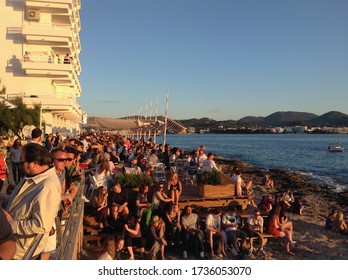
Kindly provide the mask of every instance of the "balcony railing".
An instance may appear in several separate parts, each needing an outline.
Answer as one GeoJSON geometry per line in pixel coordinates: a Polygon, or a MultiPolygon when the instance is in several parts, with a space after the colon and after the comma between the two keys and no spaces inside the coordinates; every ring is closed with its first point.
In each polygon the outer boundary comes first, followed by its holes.
{"type": "Polygon", "coordinates": [[[21,61],[22,68],[28,76],[34,76],[51,77],[53,82],[57,82],[57,85],[63,81],[66,84],[75,87],[77,90],[77,96],[81,96],[81,86],[78,77],[78,64],[73,60],[68,59],[70,63],[64,63],[64,58],[60,58],[57,56],[52,57],[52,56],[47,54],[32,56],[31,54],[25,56],[21,61]]]}
{"type": "Polygon", "coordinates": [[[77,30],[73,29],[70,25],[50,23],[51,24],[46,24],[27,22],[22,26],[22,33],[25,39],[29,42],[40,44],[46,44],[50,42],[55,43],[57,47],[61,45],[61,47],[70,48],[72,54],[76,53],[77,56],[81,51],[81,45],[79,35],[77,30]]]}

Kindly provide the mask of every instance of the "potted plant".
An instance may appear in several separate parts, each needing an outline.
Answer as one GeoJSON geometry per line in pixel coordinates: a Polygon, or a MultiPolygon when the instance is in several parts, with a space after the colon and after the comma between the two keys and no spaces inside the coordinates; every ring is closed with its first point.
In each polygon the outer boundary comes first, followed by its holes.
{"type": "Polygon", "coordinates": [[[234,195],[234,188],[230,181],[229,176],[221,172],[217,171],[211,172],[204,172],[197,175],[197,182],[199,189],[200,195],[206,198],[226,197],[230,197],[234,195]]]}

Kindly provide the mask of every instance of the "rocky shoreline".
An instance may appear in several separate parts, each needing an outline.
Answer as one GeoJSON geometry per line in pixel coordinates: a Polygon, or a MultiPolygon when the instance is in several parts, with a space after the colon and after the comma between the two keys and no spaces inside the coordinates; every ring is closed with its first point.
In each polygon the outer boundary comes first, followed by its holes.
{"type": "Polygon", "coordinates": [[[290,256],[286,254],[279,240],[274,238],[269,241],[265,248],[266,252],[265,258],[256,254],[247,257],[251,259],[288,259],[333,260],[348,259],[348,250],[347,241],[348,237],[328,230],[324,229],[325,220],[329,210],[333,208],[343,211],[345,218],[348,214],[348,191],[344,192],[335,192],[331,186],[313,183],[308,176],[291,170],[279,169],[264,170],[250,166],[249,163],[232,160],[226,160],[217,158],[216,162],[222,166],[222,170],[225,174],[229,174],[234,166],[236,166],[241,169],[245,180],[252,179],[253,183],[254,196],[256,200],[260,199],[262,195],[269,194],[274,196],[278,191],[292,190],[295,196],[300,197],[305,207],[303,215],[289,213],[289,217],[294,226],[294,239],[297,241],[296,245],[299,251],[295,256],[290,256]],[[267,189],[260,184],[265,171],[272,176],[275,188],[273,190],[267,189]]]}

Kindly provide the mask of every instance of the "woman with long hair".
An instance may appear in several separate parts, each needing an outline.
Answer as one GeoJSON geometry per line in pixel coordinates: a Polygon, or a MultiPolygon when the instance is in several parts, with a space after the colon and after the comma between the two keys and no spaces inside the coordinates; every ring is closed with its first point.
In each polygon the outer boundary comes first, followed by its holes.
{"type": "Polygon", "coordinates": [[[164,220],[166,224],[166,232],[170,240],[169,245],[174,245],[176,240],[180,240],[181,230],[181,223],[180,225],[181,217],[181,213],[178,205],[177,204],[173,204],[170,209],[166,212],[164,219],[164,220]]]}
{"type": "Polygon", "coordinates": [[[169,196],[171,197],[174,204],[178,204],[180,196],[182,192],[182,184],[178,177],[178,174],[175,172],[174,171],[171,175],[169,182],[168,180],[168,184],[169,196]]]}
{"type": "Polygon", "coordinates": [[[339,211],[335,217],[334,221],[333,222],[333,230],[339,233],[344,235],[348,235],[348,228],[344,220],[344,216],[342,211],[339,211]]]}
{"type": "Polygon", "coordinates": [[[98,167],[96,171],[95,176],[97,183],[98,186],[104,186],[106,189],[108,186],[108,182],[111,178],[111,175],[109,161],[107,160],[102,160],[98,167]]]}
{"type": "Polygon", "coordinates": [[[108,193],[106,188],[102,186],[100,186],[97,190],[92,202],[93,212],[93,216],[95,216],[96,220],[99,224],[99,228],[102,229],[107,225],[106,219],[109,214],[108,201],[108,193]]]}
{"type": "Polygon", "coordinates": [[[272,210],[269,223],[268,230],[269,233],[276,237],[281,237],[281,238],[285,237],[285,245],[287,254],[291,255],[295,255],[293,251],[295,251],[295,249],[293,243],[293,226],[291,221],[288,221],[283,224],[280,223],[280,213],[281,207],[280,205],[276,205],[272,210]]]}

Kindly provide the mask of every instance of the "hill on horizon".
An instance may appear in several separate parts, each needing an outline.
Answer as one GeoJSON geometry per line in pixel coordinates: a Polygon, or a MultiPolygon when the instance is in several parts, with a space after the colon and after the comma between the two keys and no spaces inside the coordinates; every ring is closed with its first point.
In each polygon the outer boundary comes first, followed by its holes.
{"type": "Polygon", "coordinates": [[[205,118],[197,119],[197,118],[182,120],[177,120],[182,124],[187,127],[196,127],[199,129],[216,129],[220,126],[226,127],[235,127],[243,125],[270,126],[274,127],[281,126],[294,126],[298,125],[317,126],[348,126],[348,115],[337,111],[331,111],[320,116],[315,114],[306,112],[286,111],[280,111],[271,114],[265,117],[257,116],[248,116],[240,119],[236,121],[235,120],[217,121],[209,118],[205,118]]]}

